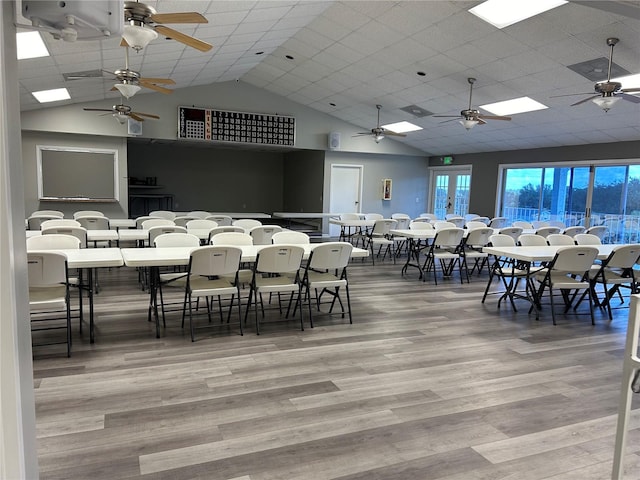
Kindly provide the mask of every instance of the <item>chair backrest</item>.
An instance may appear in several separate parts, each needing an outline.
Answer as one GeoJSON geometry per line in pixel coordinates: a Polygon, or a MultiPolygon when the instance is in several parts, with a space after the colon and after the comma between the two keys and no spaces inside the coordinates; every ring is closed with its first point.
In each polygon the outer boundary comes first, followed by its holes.
{"type": "Polygon", "coordinates": [[[191,211],[187,213],[187,216],[203,219],[205,219],[209,216],[211,216],[211,213],[206,211],[201,211],[195,210],[197,211],[191,211]]]}
{"type": "Polygon", "coordinates": [[[209,231],[209,239],[208,243],[211,243],[211,238],[216,235],[227,232],[246,233],[244,228],[230,225],[225,226],[219,226],[214,228],[209,231]]]}
{"type": "Polygon", "coordinates": [[[309,269],[327,270],[344,268],[348,265],[353,247],[349,242],[326,242],[317,245],[312,251],[309,259],[308,266],[309,269]]]}
{"type": "Polygon", "coordinates": [[[546,238],[542,236],[535,234],[523,234],[519,236],[518,241],[522,246],[547,246],[548,244],[546,238]]]}
{"type": "Polygon", "coordinates": [[[491,235],[493,235],[494,231],[493,229],[485,226],[484,227],[476,228],[468,231],[466,239],[466,245],[477,247],[481,247],[489,244],[491,235]]]}
{"type": "Polygon", "coordinates": [[[434,221],[438,220],[437,215],[436,215],[433,213],[422,213],[418,216],[420,217],[429,219],[429,221],[434,221]]]}
{"type": "Polygon", "coordinates": [[[562,231],[560,227],[546,226],[542,226],[544,227],[541,227],[536,230],[536,234],[542,236],[546,238],[548,235],[553,234],[558,234],[562,231]]]}
{"type": "Polygon", "coordinates": [[[253,239],[250,234],[239,232],[224,232],[214,235],[210,236],[210,244],[215,245],[253,245],[253,239]]]}
{"type": "Polygon", "coordinates": [[[489,237],[491,244],[496,247],[509,247],[516,246],[516,241],[512,236],[504,234],[494,234],[489,237]]]}
{"type": "Polygon", "coordinates": [[[191,220],[186,223],[186,229],[212,229],[218,227],[218,223],[212,220],[202,219],[194,219],[196,220],[191,220]]]}
{"type": "Polygon", "coordinates": [[[262,222],[258,220],[254,219],[237,219],[232,222],[233,227],[234,226],[238,226],[244,228],[247,233],[251,228],[262,225],[262,222]]]}
{"type": "Polygon", "coordinates": [[[449,227],[438,230],[433,242],[434,245],[438,247],[454,247],[460,245],[464,235],[464,231],[462,228],[454,227],[449,227]]]}
{"type": "Polygon", "coordinates": [[[431,223],[435,221],[433,221],[429,218],[427,217],[417,217],[412,220],[412,222],[420,222],[433,224],[431,223]]]}
{"type": "Polygon", "coordinates": [[[77,222],[83,227],[88,230],[106,230],[110,229],[110,225],[108,217],[103,216],[82,216],[77,218],[77,222]]]}
{"type": "Polygon", "coordinates": [[[217,215],[216,214],[208,216],[204,219],[215,221],[218,225],[219,226],[231,226],[233,221],[232,217],[231,217],[227,215],[217,215]]]}
{"type": "Polygon", "coordinates": [[[483,216],[478,216],[472,219],[471,220],[471,221],[480,222],[484,224],[484,226],[489,226],[491,220],[489,217],[483,216]]]}
{"type": "Polygon", "coordinates": [[[397,224],[397,220],[393,219],[386,219],[382,218],[384,219],[379,219],[375,220],[373,228],[371,230],[371,235],[373,236],[382,237],[390,235],[390,230],[395,228],[397,224]]]}
{"type": "Polygon", "coordinates": [[[557,227],[561,229],[562,230],[564,230],[567,226],[564,222],[557,220],[551,220],[547,222],[548,226],[557,227]]]}
{"type": "Polygon", "coordinates": [[[523,221],[514,221],[512,224],[512,226],[517,227],[519,227],[523,229],[532,229],[534,228],[531,222],[523,221]]]}
{"type": "Polygon", "coordinates": [[[156,225],[148,228],[149,238],[149,245],[154,245],[155,240],[159,235],[171,233],[188,233],[186,228],[181,226],[173,225],[156,225]]]}
{"type": "Polygon", "coordinates": [[[420,221],[414,220],[410,222],[409,227],[410,230],[434,230],[434,227],[430,222],[426,221],[420,221]]]}
{"type": "Polygon", "coordinates": [[[483,228],[487,226],[486,224],[480,221],[467,221],[465,227],[466,225],[467,230],[470,230],[479,228],[483,228]]]}
{"type": "Polygon", "coordinates": [[[153,217],[169,219],[169,220],[173,220],[177,215],[174,211],[161,210],[150,211],[149,216],[153,217]]]}
{"type": "Polygon", "coordinates": [[[587,229],[585,233],[594,235],[598,236],[601,240],[603,240],[607,234],[608,227],[604,226],[600,225],[602,226],[593,226],[587,229]]]}
{"type": "Polygon", "coordinates": [[[534,229],[538,229],[543,227],[547,227],[551,225],[550,224],[548,221],[534,220],[535,221],[531,221],[532,226],[534,229]]]}
{"type": "Polygon", "coordinates": [[[576,244],[581,245],[601,245],[602,241],[600,237],[596,235],[587,233],[583,233],[579,234],[576,234],[574,238],[576,244]]]}
{"type": "Polygon", "coordinates": [[[512,237],[515,243],[516,242],[517,242],[519,238],[523,231],[523,227],[507,227],[499,230],[499,234],[507,235],[512,237]]]}
{"type": "Polygon", "coordinates": [[[74,236],[80,240],[80,244],[81,248],[87,248],[87,231],[85,228],[77,226],[65,226],[63,227],[53,227],[47,228],[42,230],[42,235],[59,234],[74,236]]]}
{"type": "Polygon", "coordinates": [[[173,223],[176,225],[182,226],[186,227],[186,224],[190,221],[199,219],[199,217],[181,215],[183,216],[177,216],[173,219],[173,223]]]}
{"type": "Polygon", "coordinates": [[[141,229],[143,228],[142,223],[147,220],[149,220],[155,218],[159,218],[157,217],[152,217],[147,215],[145,216],[140,216],[135,219],[136,223],[136,227],[137,229],[141,229]]]}
{"type": "Polygon", "coordinates": [[[56,210],[39,210],[32,212],[31,216],[47,216],[51,217],[62,218],[64,217],[64,213],[60,211],[56,210]]]}
{"type": "Polygon", "coordinates": [[[400,219],[405,218],[411,220],[411,218],[408,214],[402,213],[393,213],[390,218],[399,220],[400,219]]]}
{"type": "Polygon", "coordinates": [[[59,285],[63,285],[67,283],[67,260],[64,254],[56,252],[27,252],[28,272],[28,279],[29,287],[45,287],[59,285]]]}
{"type": "Polygon", "coordinates": [[[466,214],[462,217],[466,220],[464,221],[472,221],[480,217],[481,216],[475,213],[469,213],[467,214],[466,214]]]}
{"type": "Polygon", "coordinates": [[[62,234],[49,234],[45,235],[41,235],[27,238],[26,243],[26,247],[27,251],[34,250],[46,250],[69,249],[79,249],[81,244],[80,239],[74,236],[62,234]]]}
{"type": "Polygon", "coordinates": [[[507,227],[508,218],[504,217],[495,217],[490,220],[489,226],[493,228],[502,228],[507,227]]]}
{"type": "Polygon", "coordinates": [[[272,244],[310,244],[310,239],[309,235],[303,232],[293,231],[287,230],[285,231],[277,232],[272,235],[272,244]]]}
{"type": "Polygon", "coordinates": [[[298,245],[270,245],[259,250],[257,257],[255,267],[257,272],[272,273],[276,273],[295,272],[299,270],[304,254],[304,248],[298,245]]]}
{"type": "Polygon", "coordinates": [[[391,218],[396,220],[397,224],[395,228],[400,229],[408,229],[411,221],[411,219],[409,215],[400,213],[395,213],[391,215],[391,218]]]}
{"type": "Polygon", "coordinates": [[[228,275],[238,272],[242,255],[242,249],[231,246],[204,246],[194,249],[190,254],[189,273],[193,275],[212,276],[217,276],[228,275]]]}
{"type": "Polygon", "coordinates": [[[364,215],[364,219],[367,220],[379,220],[384,218],[385,217],[381,214],[377,213],[369,213],[364,215]]]}
{"type": "Polygon", "coordinates": [[[550,265],[549,269],[569,273],[573,273],[581,275],[590,270],[598,254],[598,248],[591,246],[568,246],[559,248],[554,259],[550,265]]]}
{"type": "MultiPolygon", "coordinates": [[[[452,213],[449,213],[445,214],[445,220],[448,220],[452,218],[464,218],[459,215],[460,214],[452,213]]],[[[476,216],[478,215],[473,215],[476,216]]]]}
{"type": "Polygon", "coordinates": [[[200,246],[200,241],[198,237],[192,234],[181,232],[173,232],[171,233],[166,233],[156,236],[152,244],[156,247],[196,247],[200,246]]]}
{"type": "Polygon", "coordinates": [[[629,245],[622,245],[614,247],[614,248],[607,260],[603,262],[607,267],[623,269],[632,268],[640,258],[640,244],[631,244],[629,245]]]}
{"type": "Polygon", "coordinates": [[[273,234],[278,232],[282,232],[282,227],[275,225],[262,225],[251,228],[249,231],[249,233],[253,239],[253,245],[268,245],[273,243],[272,238],[273,234]]]}
{"type": "Polygon", "coordinates": [[[446,222],[450,223],[459,228],[463,228],[465,225],[465,220],[463,217],[457,216],[454,216],[447,218],[446,222]]]}
{"type": "Polygon", "coordinates": [[[57,218],[55,219],[46,220],[41,222],[40,228],[43,229],[51,227],[68,226],[82,226],[81,223],[76,220],[70,219],[57,218]]]}
{"type": "Polygon", "coordinates": [[[548,244],[553,246],[562,245],[566,246],[569,245],[576,245],[574,238],[568,235],[562,234],[549,234],[546,238],[548,244]]]}
{"type": "Polygon", "coordinates": [[[458,228],[462,228],[460,227],[455,227],[457,226],[453,223],[446,221],[439,220],[434,222],[433,223],[434,227],[437,231],[438,230],[445,228],[454,228],[452,227],[458,228]]]}
{"type": "Polygon", "coordinates": [[[587,229],[583,226],[572,226],[565,229],[564,229],[563,233],[566,235],[573,237],[578,234],[585,233],[587,229]]]}
{"type": "Polygon", "coordinates": [[[143,221],[141,225],[143,229],[149,229],[153,227],[160,226],[174,226],[177,224],[172,220],[161,218],[151,218],[143,221]]]}
{"type": "Polygon", "coordinates": [[[104,213],[100,211],[94,210],[80,210],[75,212],[74,211],[73,217],[74,219],[78,219],[79,217],[90,216],[104,216],[104,213]]]}
{"type": "Polygon", "coordinates": [[[62,217],[54,215],[46,215],[42,214],[40,215],[34,215],[30,216],[27,220],[27,226],[28,230],[41,230],[41,224],[46,221],[49,220],[61,219],[62,217]]]}
{"type": "Polygon", "coordinates": [[[346,221],[355,220],[360,220],[361,218],[360,214],[356,213],[341,213],[340,216],[340,220],[346,221]]]}

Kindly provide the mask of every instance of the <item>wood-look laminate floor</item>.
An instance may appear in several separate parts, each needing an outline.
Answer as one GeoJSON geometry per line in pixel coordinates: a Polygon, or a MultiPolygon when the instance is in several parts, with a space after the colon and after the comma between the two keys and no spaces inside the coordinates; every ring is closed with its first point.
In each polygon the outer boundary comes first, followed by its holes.
{"type": "MultiPolygon", "coordinates": [[[[34,369],[40,479],[156,479],[267,480],[276,479],[405,480],[597,480],[610,479],[628,309],[616,310],[613,322],[598,310],[594,327],[586,315],[560,315],[557,326],[552,325],[547,306],[538,322],[521,301],[517,313],[507,304],[497,310],[497,296],[480,303],[488,275],[473,278],[470,284],[460,285],[458,276],[435,283],[418,281],[415,270],[402,278],[400,267],[387,261],[383,264],[357,261],[349,268],[354,325],[340,318],[317,319],[315,327],[300,331],[298,320],[264,324],[258,337],[250,320],[242,337],[236,327],[200,331],[194,344],[180,326],[180,314],[170,313],[160,339],[155,338],[154,324],[147,322],[147,295],[138,288],[136,271],[126,268],[100,271],[101,292],[96,298],[96,344],[89,344],[87,327],[81,337],[75,320],[72,358],[66,358],[63,346],[35,347],[34,369]]],[[[640,399],[635,398],[626,461],[628,479],[640,478],[640,399]]]]}

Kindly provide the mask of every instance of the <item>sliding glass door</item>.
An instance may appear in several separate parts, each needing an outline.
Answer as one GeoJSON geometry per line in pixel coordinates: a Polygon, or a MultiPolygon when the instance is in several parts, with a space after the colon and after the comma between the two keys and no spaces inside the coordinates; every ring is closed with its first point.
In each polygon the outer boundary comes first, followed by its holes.
{"type": "Polygon", "coordinates": [[[512,167],[503,169],[500,215],[507,217],[510,222],[521,220],[559,221],[567,225],[607,225],[609,240],[615,242],[637,241],[639,232],[640,210],[640,165],[626,165],[604,164],[597,165],[538,167],[512,167]]]}

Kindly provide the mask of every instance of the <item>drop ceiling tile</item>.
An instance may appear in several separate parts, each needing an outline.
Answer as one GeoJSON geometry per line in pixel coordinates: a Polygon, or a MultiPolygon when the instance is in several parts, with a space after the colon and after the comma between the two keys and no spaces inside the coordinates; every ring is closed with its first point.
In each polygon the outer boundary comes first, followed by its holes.
{"type": "MultiPolygon", "coordinates": [[[[209,5],[206,9],[206,13],[209,14],[215,15],[226,12],[241,11],[248,11],[254,7],[258,3],[254,0],[239,0],[235,1],[219,0],[211,1],[209,5]]],[[[207,15],[208,18],[211,15],[207,15]]]]}
{"type": "Polygon", "coordinates": [[[481,65],[496,61],[497,57],[489,50],[484,51],[475,46],[473,43],[468,43],[452,49],[451,49],[446,52],[446,56],[469,67],[474,68],[481,65]]]}
{"type": "Polygon", "coordinates": [[[333,41],[338,41],[348,35],[352,31],[350,28],[336,24],[323,17],[319,17],[307,25],[307,28],[327,38],[333,39],[333,41]]]}
{"type": "Polygon", "coordinates": [[[353,31],[357,31],[361,27],[371,21],[371,18],[352,8],[351,7],[350,2],[341,2],[336,4],[331,8],[326,10],[323,15],[323,18],[325,18],[331,22],[347,28],[353,31]]]}

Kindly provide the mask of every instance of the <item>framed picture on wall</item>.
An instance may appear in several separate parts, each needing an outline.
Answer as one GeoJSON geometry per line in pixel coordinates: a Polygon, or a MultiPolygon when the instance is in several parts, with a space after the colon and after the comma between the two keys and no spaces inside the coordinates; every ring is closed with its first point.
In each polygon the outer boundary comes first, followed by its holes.
{"type": "Polygon", "coordinates": [[[391,199],[392,191],[392,179],[385,179],[383,180],[383,184],[382,199],[385,200],[389,200],[391,199]]]}

